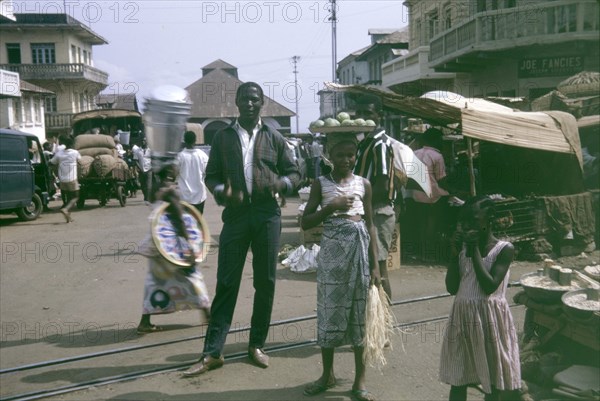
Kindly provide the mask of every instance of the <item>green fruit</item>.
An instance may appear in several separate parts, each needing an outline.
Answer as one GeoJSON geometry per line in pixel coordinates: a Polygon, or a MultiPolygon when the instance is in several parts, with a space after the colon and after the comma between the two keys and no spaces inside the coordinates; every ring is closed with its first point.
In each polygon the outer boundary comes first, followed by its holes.
{"type": "Polygon", "coordinates": [[[358,118],[354,120],[357,126],[364,126],[366,125],[366,121],[365,120],[361,118],[358,118]]]}
{"type": "Polygon", "coordinates": [[[324,126],[327,127],[331,127],[340,126],[340,122],[337,120],[333,118],[326,118],[324,122],[324,126]]]}
{"type": "Polygon", "coordinates": [[[355,126],[357,125],[355,121],[350,119],[346,119],[341,122],[341,126],[355,126]]]}
{"type": "Polygon", "coordinates": [[[322,127],[326,124],[325,123],[324,121],[319,119],[320,120],[318,120],[311,122],[309,126],[312,127],[317,128],[322,127]]]}
{"type": "Polygon", "coordinates": [[[342,122],[346,120],[350,119],[350,117],[349,113],[345,112],[339,112],[337,116],[337,120],[340,122],[342,122]]]}
{"type": "Polygon", "coordinates": [[[365,125],[368,126],[375,127],[376,125],[376,124],[373,120],[369,119],[365,121],[365,125]]]}

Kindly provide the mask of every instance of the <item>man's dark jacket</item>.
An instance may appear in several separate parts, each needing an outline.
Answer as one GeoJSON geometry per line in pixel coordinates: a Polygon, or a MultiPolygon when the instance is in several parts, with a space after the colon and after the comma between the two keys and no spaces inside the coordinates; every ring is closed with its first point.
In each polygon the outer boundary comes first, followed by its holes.
{"type": "Polygon", "coordinates": [[[210,155],[206,170],[205,184],[212,194],[217,185],[224,184],[229,180],[233,191],[241,191],[244,195],[244,204],[251,200],[252,203],[274,200],[270,187],[278,180],[287,177],[291,183],[292,192],[298,185],[300,178],[298,167],[294,161],[285,139],[279,132],[269,127],[263,122],[262,126],[257,133],[254,146],[253,169],[252,198],[248,196],[243,168],[244,164],[241,144],[237,131],[233,128],[235,120],[231,125],[216,133],[211,146],[210,155]]]}

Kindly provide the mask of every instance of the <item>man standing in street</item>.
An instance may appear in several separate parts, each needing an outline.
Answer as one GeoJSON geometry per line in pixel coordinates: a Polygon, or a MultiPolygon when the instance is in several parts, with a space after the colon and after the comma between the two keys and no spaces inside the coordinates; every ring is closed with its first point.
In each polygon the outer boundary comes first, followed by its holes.
{"type": "Polygon", "coordinates": [[[448,195],[447,188],[447,180],[444,157],[441,152],[443,144],[443,133],[438,128],[428,128],[422,136],[421,141],[423,146],[415,151],[415,155],[426,165],[431,184],[431,196],[427,196],[422,190],[418,189],[411,190],[413,202],[409,203],[412,215],[415,219],[416,235],[418,243],[417,250],[422,261],[428,263],[434,263],[439,262],[442,254],[442,249],[440,233],[442,225],[444,201],[448,195]]]}
{"type": "Polygon", "coordinates": [[[179,169],[179,173],[177,182],[181,200],[192,204],[200,213],[204,213],[204,205],[207,195],[206,187],[204,182],[208,157],[202,150],[193,148],[196,142],[196,134],[192,131],[186,131],[184,134],[184,141],[185,147],[178,155],[179,169]]]}
{"type": "Polygon", "coordinates": [[[373,222],[377,232],[378,261],[381,277],[382,285],[390,300],[392,296],[391,288],[388,277],[387,262],[389,252],[396,223],[396,216],[394,208],[394,202],[396,198],[396,191],[394,178],[393,163],[394,154],[391,142],[384,129],[379,126],[382,112],[381,100],[373,96],[361,96],[356,103],[355,118],[369,119],[374,121],[377,126],[368,136],[363,139],[359,145],[354,173],[370,180],[372,188],[372,202],[373,222]]]}
{"type": "Polygon", "coordinates": [[[300,175],[282,135],[262,122],[260,114],[264,101],[263,89],[253,81],[239,85],[235,101],[240,115],[231,125],[216,134],[213,141],[207,167],[205,183],[219,205],[225,206],[222,215],[223,227],[220,233],[216,293],[212,303],[210,320],[200,361],[183,373],[185,377],[195,376],[220,367],[224,364],[223,349],[230,328],[241,282],[242,273],[248,249],[252,250],[253,285],[255,290],[248,351],[249,359],[259,367],[265,368],[269,367],[269,358],[263,350],[269,329],[274,297],[277,259],[281,229],[281,212],[275,196],[291,194],[300,181],[300,175]]]}
{"type": "Polygon", "coordinates": [[[147,145],[146,138],[142,139],[141,146],[134,145],[132,149],[134,156],[134,158],[137,162],[140,184],[143,194],[145,203],[149,201],[149,193],[151,185],[152,178],[151,163],[151,152],[147,145]]]}

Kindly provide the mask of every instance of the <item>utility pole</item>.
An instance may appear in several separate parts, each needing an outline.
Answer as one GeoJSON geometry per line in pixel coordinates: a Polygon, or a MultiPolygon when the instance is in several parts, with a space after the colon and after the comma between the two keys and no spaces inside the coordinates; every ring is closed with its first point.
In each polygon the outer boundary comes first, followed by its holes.
{"type": "MultiPolygon", "coordinates": [[[[331,4],[331,15],[329,19],[332,24],[332,81],[333,83],[337,82],[337,9],[336,0],[330,0],[331,4]]],[[[333,92],[332,100],[332,104],[333,116],[335,117],[337,113],[337,93],[333,92]]]]}
{"type": "Polygon", "coordinates": [[[294,75],[295,100],[295,111],[296,129],[296,133],[299,133],[299,119],[298,98],[298,87],[297,76],[298,72],[297,67],[297,63],[301,60],[300,56],[293,56],[292,58],[292,62],[294,67],[293,71],[294,75]]]}

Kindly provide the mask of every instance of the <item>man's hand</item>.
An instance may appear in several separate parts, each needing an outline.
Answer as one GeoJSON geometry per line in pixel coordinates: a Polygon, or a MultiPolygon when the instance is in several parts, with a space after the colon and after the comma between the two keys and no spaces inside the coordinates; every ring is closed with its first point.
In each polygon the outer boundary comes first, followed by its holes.
{"type": "Polygon", "coordinates": [[[284,181],[280,179],[276,179],[270,186],[270,190],[273,195],[278,194],[283,195],[286,191],[287,190],[287,186],[285,182],[284,181]]]}
{"type": "Polygon", "coordinates": [[[239,206],[243,204],[243,193],[240,191],[233,191],[229,178],[225,184],[224,189],[222,193],[223,203],[227,206],[239,206]]]}

